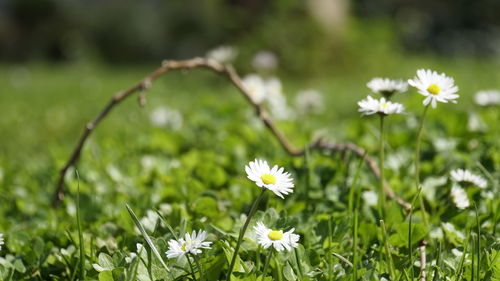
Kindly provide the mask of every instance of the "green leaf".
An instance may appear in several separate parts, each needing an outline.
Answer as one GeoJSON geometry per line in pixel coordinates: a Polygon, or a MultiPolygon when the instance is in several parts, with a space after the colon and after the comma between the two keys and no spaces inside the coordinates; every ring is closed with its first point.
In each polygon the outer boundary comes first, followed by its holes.
{"type": "MultiPolygon", "coordinates": [[[[399,247],[407,246],[408,242],[408,237],[409,225],[406,223],[401,223],[395,227],[397,232],[389,237],[389,243],[394,246],[399,247]]],[[[420,223],[416,224],[412,224],[412,244],[416,244],[426,236],[428,231],[426,227],[423,224],[420,223]]]]}
{"type": "Polygon", "coordinates": [[[93,264],[94,269],[99,272],[110,271],[114,269],[115,267],[113,262],[112,257],[105,253],[100,253],[98,257],[98,264],[93,264]]]}
{"type": "Polygon", "coordinates": [[[26,269],[22,261],[23,260],[18,259],[16,260],[15,260],[14,264],[13,264],[16,271],[20,272],[21,273],[27,272],[26,271],[26,269]]]}
{"type": "Polygon", "coordinates": [[[114,281],[113,274],[111,270],[108,270],[100,272],[98,276],[99,280],[100,281],[114,281]]]}
{"type": "Polygon", "coordinates": [[[289,263],[288,261],[283,269],[283,275],[286,280],[292,281],[297,280],[297,277],[289,263]]]}

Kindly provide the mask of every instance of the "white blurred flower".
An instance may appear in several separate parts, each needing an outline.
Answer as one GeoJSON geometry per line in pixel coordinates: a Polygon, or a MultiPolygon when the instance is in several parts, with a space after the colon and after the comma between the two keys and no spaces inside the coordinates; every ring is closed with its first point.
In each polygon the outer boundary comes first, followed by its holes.
{"type": "Polygon", "coordinates": [[[444,235],[444,234],[441,228],[437,227],[433,227],[429,232],[429,237],[433,239],[442,239],[444,235]]]}
{"type": "Polygon", "coordinates": [[[161,106],[163,107],[158,107],[151,112],[150,116],[150,120],[153,125],[157,127],[165,127],[174,130],[179,130],[182,126],[183,120],[182,116],[179,111],[161,106]]]}
{"type": "Polygon", "coordinates": [[[456,99],[460,96],[455,93],[460,89],[454,84],[454,79],[445,75],[445,73],[438,74],[437,72],[430,70],[419,69],[415,78],[407,80],[409,84],[417,89],[419,93],[426,97],[423,102],[426,107],[429,103],[434,108],[436,108],[438,100],[440,102],[446,103],[449,101],[456,103],[455,99],[456,99]]]}
{"type": "Polygon", "coordinates": [[[475,103],[481,106],[489,106],[500,105],[500,91],[492,89],[493,90],[484,90],[480,91],[475,94],[474,99],[475,103]]]}
{"type": "Polygon", "coordinates": [[[324,107],[324,102],[322,93],[313,89],[309,89],[298,92],[295,98],[295,105],[299,112],[304,113],[302,114],[315,113],[313,112],[319,113],[323,111],[324,107]]]}
{"type": "Polygon", "coordinates": [[[458,209],[465,209],[470,206],[470,202],[464,189],[457,185],[454,185],[451,190],[451,196],[453,201],[458,209]]]}
{"type": "Polygon", "coordinates": [[[363,199],[367,205],[368,206],[373,207],[371,206],[376,206],[378,201],[378,194],[374,191],[370,190],[368,191],[364,191],[362,194],[363,199]]]}
{"type": "Polygon", "coordinates": [[[377,78],[373,78],[368,84],[367,82],[367,87],[371,89],[373,93],[378,93],[383,95],[384,97],[389,98],[394,94],[400,93],[407,92],[408,84],[402,80],[394,80],[386,78],[377,78]]]}
{"type": "Polygon", "coordinates": [[[222,45],[213,49],[208,52],[207,53],[207,58],[215,60],[222,64],[227,64],[232,62],[236,57],[238,52],[237,49],[231,46],[222,45]]]}
{"type": "Polygon", "coordinates": [[[273,52],[264,50],[263,51],[259,51],[254,57],[252,63],[252,65],[256,70],[261,71],[270,71],[276,69],[276,68],[278,64],[278,60],[276,56],[273,52]]]}
{"type": "Polygon", "coordinates": [[[457,142],[455,139],[443,137],[437,137],[433,142],[435,149],[441,152],[449,151],[453,151],[456,147],[457,146],[457,142]]]}
{"type": "Polygon", "coordinates": [[[365,115],[379,114],[383,115],[398,114],[402,113],[404,110],[404,106],[401,104],[388,101],[383,97],[379,100],[375,99],[368,95],[367,98],[358,102],[359,107],[358,111],[365,115]]]}
{"type": "Polygon", "coordinates": [[[300,236],[293,233],[295,229],[293,228],[287,232],[284,233],[283,230],[273,230],[266,227],[262,222],[258,222],[254,229],[257,235],[257,241],[265,250],[271,246],[273,246],[278,252],[285,249],[288,251],[298,247],[298,243],[300,236]]]}
{"type": "Polygon", "coordinates": [[[281,120],[285,120],[290,119],[293,115],[292,110],[288,107],[285,96],[283,93],[281,81],[277,77],[272,77],[267,80],[265,85],[266,85],[267,100],[269,103],[271,113],[276,119],[281,120]]]}
{"type": "Polygon", "coordinates": [[[270,107],[270,111],[273,116],[279,120],[285,120],[290,118],[293,116],[293,112],[291,110],[287,105],[285,97],[282,90],[282,86],[281,82],[278,78],[274,77],[265,80],[258,75],[254,74],[250,74],[245,77],[242,81],[243,86],[246,90],[253,102],[261,104],[265,101],[267,101],[270,107]]]}
{"type": "Polygon", "coordinates": [[[465,239],[465,236],[463,232],[457,230],[454,225],[448,222],[444,222],[446,223],[442,223],[442,225],[446,232],[447,232],[451,233],[455,235],[460,239],[462,240],[465,239]]]}
{"type": "Polygon", "coordinates": [[[293,192],[294,185],[293,180],[288,172],[284,172],[284,168],[280,168],[276,165],[271,169],[266,161],[264,160],[255,159],[255,161],[251,161],[246,167],[245,165],[245,170],[249,179],[255,182],[257,186],[266,188],[270,190],[274,193],[280,198],[284,199],[284,195],[286,195],[293,192]]]}
{"type": "Polygon", "coordinates": [[[245,76],[243,80],[242,81],[243,87],[245,88],[247,92],[250,96],[253,102],[260,104],[265,100],[266,96],[266,85],[263,79],[258,75],[254,74],[250,74],[250,75],[245,76]]]}
{"type": "Polygon", "coordinates": [[[487,187],[487,182],[485,179],[478,175],[476,175],[465,169],[457,169],[450,172],[451,176],[452,179],[457,182],[476,186],[483,189],[487,187]]]}
{"type": "Polygon", "coordinates": [[[486,129],[487,131],[487,126],[485,123],[477,113],[473,112],[471,112],[470,114],[469,112],[468,118],[467,127],[469,131],[474,132],[484,132],[486,129]]]}
{"type": "Polygon", "coordinates": [[[200,249],[209,249],[212,242],[205,241],[207,237],[207,233],[204,231],[200,231],[197,233],[193,230],[192,234],[186,233],[184,237],[177,240],[172,239],[168,242],[169,246],[169,250],[166,252],[167,258],[180,258],[189,253],[196,255],[201,253],[203,251],[200,249]]]}
{"type": "Polygon", "coordinates": [[[3,233],[0,233],[0,251],[2,249],[2,245],[4,245],[5,244],[3,236],[3,233]]]}
{"type": "MultiPolygon", "coordinates": [[[[140,222],[145,229],[145,230],[149,232],[153,232],[155,230],[157,222],[158,222],[159,216],[157,213],[151,210],[147,210],[146,215],[146,216],[141,218],[140,221],[140,222]]],[[[138,228],[137,227],[136,230],[139,234],[140,232],[138,228]]]]}
{"type": "Polygon", "coordinates": [[[481,192],[481,196],[484,198],[489,199],[494,199],[494,195],[495,195],[493,191],[490,191],[484,190],[481,192]]]}

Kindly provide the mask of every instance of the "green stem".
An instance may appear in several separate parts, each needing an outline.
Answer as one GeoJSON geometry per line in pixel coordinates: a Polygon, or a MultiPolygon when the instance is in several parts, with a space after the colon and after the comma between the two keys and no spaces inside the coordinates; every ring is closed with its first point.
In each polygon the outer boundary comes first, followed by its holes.
{"type": "Polygon", "coordinates": [[[278,281],[283,281],[283,276],[281,264],[278,261],[278,259],[276,255],[274,259],[274,260],[276,264],[276,269],[277,273],[278,281]]]}
{"type": "Polygon", "coordinates": [[[186,257],[188,261],[191,271],[194,281],[197,281],[195,273],[194,268],[191,261],[189,257],[189,255],[186,256],[186,257]]]}
{"type": "Polygon", "coordinates": [[[266,259],[264,267],[262,274],[262,281],[266,280],[265,279],[266,274],[268,269],[271,258],[273,254],[273,250],[271,247],[269,250],[269,253],[266,259]]]}
{"type": "Polygon", "coordinates": [[[477,271],[476,269],[477,279],[479,281],[480,279],[480,271],[481,255],[481,251],[480,236],[481,238],[480,224],[479,219],[477,206],[475,202],[474,201],[475,213],[476,222],[477,232],[477,243],[476,248],[477,246],[477,271]]]}
{"type": "Polygon", "coordinates": [[[353,233],[353,280],[351,281],[357,281],[357,271],[358,265],[357,248],[358,228],[358,210],[356,207],[354,210],[354,214],[353,233]]]}
{"type": "Polygon", "coordinates": [[[259,203],[262,199],[266,190],[266,188],[262,188],[262,189],[256,200],[254,202],[249,213],[245,222],[241,230],[240,231],[238,239],[233,255],[229,268],[226,280],[229,281],[237,258],[239,249],[243,239],[245,233],[247,229],[252,217],[256,211],[259,203]]]}
{"type": "Polygon", "coordinates": [[[394,273],[392,256],[390,251],[389,244],[387,237],[387,233],[384,221],[382,220],[380,220],[380,224],[382,231],[382,233],[384,244],[386,255],[388,271],[391,279],[392,281],[395,277],[395,275],[394,273]]]}
{"type": "Polygon", "coordinates": [[[380,179],[379,193],[379,197],[378,201],[379,205],[379,215],[382,220],[384,217],[384,212],[385,200],[386,196],[384,186],[385,181],[384,168],[384,126],[384,115],[380,115],[380,135],[379,142],[380,140],[379,147],[379,166],[380,174],[379,181],[380,179]]]}
{"type": "Polygon", "coordinates": [[[261,247],[259,244],[256,251],[256,264],[255,268],[258,269],[260,267],[261,259],[260,254],[261,256],[261,247]]]}
{"type": "MultiPolygon", "coordinates": [[[[428,111],[429,107],[429,105],[425,106],[424,111],[421,118],[418,130],[415,154],[415,182],[417,191],[420,187],[420,159],[421,141],[423,130],[424,121],[428,111]]],[[[427,217],[423,198],[422,196],[419,198],[420,202],[420,206],[422,211],[422,215],[423,221],[426,227],[428,228],[429,226],[427,219],[427,217]]]]}
{"type": "Polygon", "coordinates": [[[200,277],[200,281],[203,281],[204,279],[203,271],[198,259],[196,256],[197,255],[192,254],[191,255],[193,258],[195,262],[198,269],[198,270],[200,277]]]}
{"type": "Polygon", "coordinates": [[[333,236],[332,229],[332,218],[331,215],[328,221],[328,257],[327,255],[328,263],[328,280],[333,280],[333,268],[332,255],[333,257],[332,250],[332,234],[333,236]]]}
{"type": "Polygon", "coordinates": [[[415,276],[414,275],[414,262],[413,251],[412,244],[413,246],[412,235],[412,219],[415,203],[420,194],[421,190],[421,188],[419,187],[416,195],[412,201],[412,202],[409,214],[409,221],[408,240],[408,244],[410,260],[410,268],[412,280],[414,280],[415,276]]]}
{"type": "Polygon", "coordinates": [[[302,280],[303,278],[303,273],[301,265],[299,259],[297,252],[297,248],[294,248],[294,254],[296,261],[299,273],[299,275],[300,279],[298,280],[302,280]]]}

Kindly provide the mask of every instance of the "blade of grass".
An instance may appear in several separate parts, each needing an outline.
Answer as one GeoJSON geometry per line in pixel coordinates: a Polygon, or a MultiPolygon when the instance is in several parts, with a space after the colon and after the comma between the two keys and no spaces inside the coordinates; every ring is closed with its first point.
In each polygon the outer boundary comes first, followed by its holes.
{"type": "Polygon", "coordinates": [[[480,225],[478,211],[476,203],[474,202],[475,211],[475,215],[477,231],[477,243],[476,247],[477,251],[477,271],[476,269],[477,279],[478,281],[480,280],[480,276],[481,256],[481,245],[480,241],[481,237],[480,225]]]}
{"type": "Polygon", "coordinates": [[[158,259],[166,271],[170,273],[170,270],[162,258],[159,252],[156,248],[151,239],[140,222],[135,214],[131,208],[126,203],[126,207],[135,225],[137,226],[141,233],[143,237],[149,246],[152,251],[158,259]]]}
{"type": "Polygon", "coordinates": [[[476,250],[474,246],[475,244],[475,238],[473,234],[472,237],[472,253],[471,251],[472,256],[471,273],[471,277],[470,281],[474,281],[475,279],[475,256],[476,250]]]}
{"type": "Polygon", "coordinates": [[[395,276],[394,273],[393,263],[392,256],[390,250],[389,243],[387,237],[387,233],[385,225],[384,220],[380,220],[380,226],[382,230],[383,240],[386,254],[387,264],[388,271],[390,276],[390,280],[393,280],[395,276]]]}
{"type": "Polygon", "coordinates": [[[440,265],[441,259],[441,254],[442,248],[441,250],[442,245],[441,242],[439,242],[438,247],[438,249],[436,261],[436,265],[434,266],[433,281],[437,281],[438,270],[440,265]]]}
{"type": "Polygon", "coordinates": [[[353,181],[351,188],[352,195],[354,199],[353,207],[354,211],[354,214],[352,214],[352,222],[351,222],[353,229],[353,243],[352,247],[353,255],[353,281],[357,281],[357,274],[358,260],[357,249],[358,227],[358,208],[361,196],[361,192],[357,190],[357,185],[360,173],[366,155],[366,151],[359,161],[355,175],[353,181]]]}
{"type": "Polygon", "coordinates": [[[457,280],[461,280],[461,276],[463,267],[468,250],[468,246],[470,241],[471,235],[471,233],[470,228],[467,233],[463,248],[464,248],[462,257],[461,257],[457,271],[458,278],[457,279],[457,280]]]}
{"type": "MultiPolygon", "coordinates": [[[[497,202],[496,207],[494,206],[495,202],[492,201],[491,204],[493,219],[493,225],[492,234],[495,238],[496,236],[496,231],[497,227],[496,227],[499,223],[500,205],[500,201],[497,202]]],[[[498,193],[498,180],[496,180],[490,172],[479,162],[476,162],[477,165],[480,169],[483,172],[493,185],[492,189],[494,193],[498,193]]]]}
{"type": "Polygon", "coordinates": [[[415,276],[414,275],[414,262],[413,251],[412,244],[413,246],[412,235],[412,220],[413,212],[416,201],[420,195],[422,189],[421,185],[417,191],[417,193],[413,199],[412,202],[409,214],[409,221],[408,240],[408,244],[410,260],[410,270],[412,279],[410,280],[414,280],[415,276]]]}
{"type": "Polygon", "coordinates": [[[78,228],[79,250],[79,279],[81,280],[85,280],[85,262],[84,245],[82,229],[81,225],[80,210],[80,179],[79,175],[78,170],[74,169],[77,176],[77,189],[76,208],[77,228],[78,228]]]}
{"type": "Polygon", "coordinates": [[[333,269],[332,250],[332,238],[333,234],[332,227],[332,216],[330,216],[328,220],[328,254],[327,258],[328,264],[328,280],[333,280],[333,269]]]}
{"type": "Polygon", "coordinates": [[[157,210],[155,210],[158,215],[159,215],[160,221],[164,223],[173,236],[175,240],[178,240],[178,237],[175,232],[171,225],[170,225],[161,213],[157,210]]]}

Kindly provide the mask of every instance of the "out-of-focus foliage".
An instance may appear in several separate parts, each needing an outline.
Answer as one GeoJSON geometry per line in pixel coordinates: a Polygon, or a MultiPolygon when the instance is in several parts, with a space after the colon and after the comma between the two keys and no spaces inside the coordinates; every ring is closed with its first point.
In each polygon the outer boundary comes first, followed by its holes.
{"type": "Polygon", "coordinates": [[[378,45],[380,40],[388,40],[370,28],[383,23],[385,31],[393,35],[391,41],[386,41],[394,49],[402,48],[412,51],[438,51],[443,54],[460,54],[486,56],[499,53],[499,22],[495,12],[499,10],[498,1],[393,1],[335,0],[333,5],[325,5],[326,17],[337,18],[331,23],[321,21],[312,7],[328,1],[300,0],[285,1],[237,0],[197,1],[193,0],[173,1],[149,0],[145,1],[119,0],[90,1],[78,0],[12,0],[0,2],[0,59],[10,61],[24,61],[32,59],[46,59],[54,61],[97,59],[115,63],[154,62],[169,58],[183,58],[206,54],[207,50],[222,44],[236,45],[241,51],[240,56],[247,59],[261,49],[268,49],[276,53],[282,61],[282,69],[296,71],[332,64],[350,56],[351,47],[358,44],[378,45]],[[369,42],[352,41],[352,35],[358,33],[376,39],[369,42]]]}

